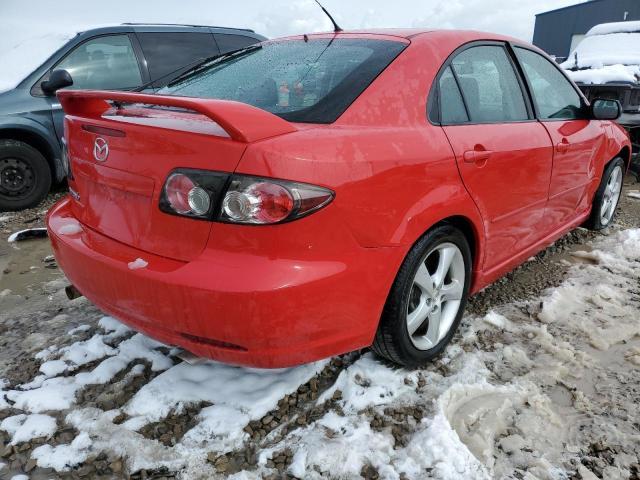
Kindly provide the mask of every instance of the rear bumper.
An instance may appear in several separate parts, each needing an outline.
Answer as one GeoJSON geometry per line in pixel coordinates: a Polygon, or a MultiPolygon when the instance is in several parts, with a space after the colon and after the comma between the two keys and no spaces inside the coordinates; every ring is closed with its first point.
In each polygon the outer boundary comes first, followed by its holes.
{"type": "Polygon", "coordinates": [[[295,365],[368,346],[372,341],[388,291],[403,253],[397,248],[365,249],[353,244],[340,253],[340,259],[282,258],[264,254],[216,250],[209,247],[194,261],[184,262],[153,255],[120,243],[81,225],[82,232],[61,235],[61,226],[77,222],[70,210],[70,199],[63,199],[51,209],[47,217],[47,226],[57,261],[69,279],[81,293],[103,310],[139,331],[170,345],[177,345],[197,355],[235,364],[271,368],[295,365]],[[130,270],[127,263],[143,258],[148,264],[145,268],[130,270]]]}

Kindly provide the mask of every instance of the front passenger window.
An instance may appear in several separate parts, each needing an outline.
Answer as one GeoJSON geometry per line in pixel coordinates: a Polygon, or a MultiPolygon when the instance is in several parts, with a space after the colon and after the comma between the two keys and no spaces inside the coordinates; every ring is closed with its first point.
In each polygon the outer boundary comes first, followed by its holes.
{"type": "Polygon", "coordinates": [[[533,96],[538,109],[538,114],[541,119],[577,119],[582,117],[581,100],[579,95],[571,84],[551,62],[538,53],[518,47],[514,47],[515,53],[524,71],[532,90],[533,96]]]}
{"type": "Polygon", "coordinates": [[[71,74],[74,84],[68,89],[126,90],[142,85],[142,79],[137,60],[130,41],[127,35],[108,35],[95,38],[85,42],[77,47],[57,65],[53,69],[65,69],[71,74]]]}

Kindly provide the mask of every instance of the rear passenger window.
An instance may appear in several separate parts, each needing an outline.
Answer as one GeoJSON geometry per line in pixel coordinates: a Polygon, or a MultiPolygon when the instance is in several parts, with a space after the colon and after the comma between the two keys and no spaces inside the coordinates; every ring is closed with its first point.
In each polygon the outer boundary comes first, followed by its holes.
{"type": "Polygon", "coordinates": [[[447,67],[441,76],[438,84],[440,95],[439,99],[440,109],[440,120],[442,124],[463,123],[469,120],[467,114],[458,85],[451,71],[451,67],[447,67]]]}
{"type": "Polygon", "coordinates": [[[231,51],[238,50],[245,47],[260,42],[257,39],[250,37],[242,35],[228,34],[215,34],[215,38],[221,53],[223,54],[231,51]]]}
{"type": "Polygon", "coordinates": [[[582,117],[581,98],[572,85],[556,67],[548,60],[536,52],[517,47],[513,49],[524,71],[532,90],[533,96],[541,119],[576,119],[582,117]]]}
{"type": "Polygon", "coordinates": [[[153,81],[162,80],[161,82],[155,82],[154,86],[164,85],[177,76],[181,69],[193,64],[199,60],[213,56],[218,55],[219,51],[211,33],[171,32],[150,32],[148,33],[136,33],[147,61],[150,76],[153,81]]]}
{"type": "Polygon", "coordinates": [[[455,57],[451,64],[459,82],[469,114],[471,123],[496,123],[514,121],[520,121],[529,119],[524,97],[514,69],[504,48],[499,45],[476,46],[465,50],[455,57]]]}

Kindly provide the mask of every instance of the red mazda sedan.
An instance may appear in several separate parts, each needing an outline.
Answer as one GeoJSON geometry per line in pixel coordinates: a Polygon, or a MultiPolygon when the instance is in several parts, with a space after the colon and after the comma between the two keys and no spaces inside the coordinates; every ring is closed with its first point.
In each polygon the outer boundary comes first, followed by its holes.
{"type": "Polygon", "coordinates": [[[626,132],[613,122],[621,112],[618,102],[607,100],[588,102],[554,62],[537,49],[516,39],[478,32],[393,30],[365,32],[317,34],[268,41],[197,66],[155,95],[116,92],[64,91],[58,94],[65,111],[70,194],[50,211],[47,222],[57,261],[76,288],[100,308],[150,336],[200,355],[231,363],[263,367],[284,367],[372,345],[376,353],[405,366],[419,365],[439,354],[455,334],[468,297],[582,223],[599,230],[612,222],[631,153],[626,132]]]}

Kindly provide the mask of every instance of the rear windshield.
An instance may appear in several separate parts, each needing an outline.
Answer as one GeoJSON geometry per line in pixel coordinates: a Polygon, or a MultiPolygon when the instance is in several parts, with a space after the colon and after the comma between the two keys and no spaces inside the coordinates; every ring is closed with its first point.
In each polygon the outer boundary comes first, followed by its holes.
{"type": "Polygon", "coordinates": [[[393,61],[406,45],[397,41],[365,39],[316,39],[270,42],[252,47],[207,63],[180,77],[158,92],[160,94],[233,100],[249,104],[270,112],[292,122],[317,123],[333,123],[383,70],[393,61]]]}

